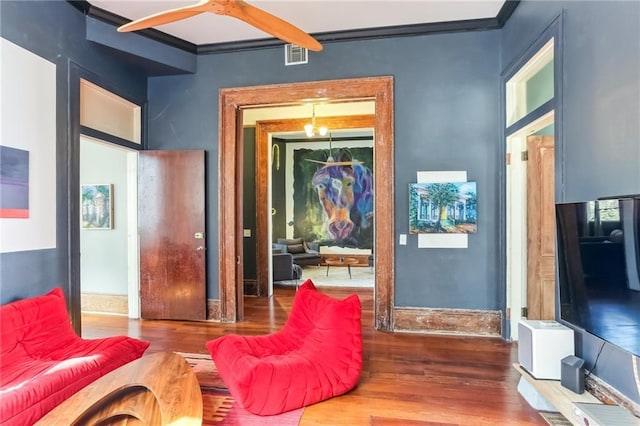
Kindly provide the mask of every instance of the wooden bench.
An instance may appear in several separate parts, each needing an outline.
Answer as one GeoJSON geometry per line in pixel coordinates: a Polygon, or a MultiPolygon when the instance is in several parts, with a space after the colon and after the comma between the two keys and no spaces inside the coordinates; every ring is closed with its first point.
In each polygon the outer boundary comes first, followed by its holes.
{"type": "Polygon", "coordinates": [[[38,421],[36,425],[44,426],[61,425],[61,426],[94,424],[107,425],[153,425],[198,426],[202,425],[203,409],[202,396],[196,375],[183,357],[174,353],[155,353],[131,362],[98,379],[63,402],[38,421]]]}

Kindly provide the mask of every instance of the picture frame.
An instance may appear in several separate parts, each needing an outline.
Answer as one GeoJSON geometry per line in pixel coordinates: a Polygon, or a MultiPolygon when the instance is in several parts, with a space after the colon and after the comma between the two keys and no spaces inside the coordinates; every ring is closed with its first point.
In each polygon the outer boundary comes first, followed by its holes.
{"type": "Polygon", "coordinates": [[[87,230],[109,230],[114,228],[113,213],[114,209],[113,196],[113,184],[81,184],[81,228],[87,230]]]}
{"type": "Polygon", "coordinates": [[[373,148],[362,141],[353,144],[336,148],[331,147],[331,142],[326,146],[314,146],[308,149],[309,141],[296,145],[292,145],[293,209],[294,235],[302,237],[307,241],[314,241],[323,245],[370,250],[373,246],[374,213],[373,208],[373,148]],[[332,188],[333,181],[355,182],[349,189],[341,190],[332,189],[319,191],[320,187],[332,188]],[[344,199],[336,199],[342,195],[344,199]]]}
{"type": "Polygon", "coordinates": [[[30,217],[29,210],[29,151],[0,145],[0,195],[0,218],[27,219],[30,217]]]}
{"type": "Polygon", "coordinates": [[[477,232],[477,187],[476,182],[465,182],[412,183],[409,186],[409,233],[414,234],[468,234],[477,232]]]}

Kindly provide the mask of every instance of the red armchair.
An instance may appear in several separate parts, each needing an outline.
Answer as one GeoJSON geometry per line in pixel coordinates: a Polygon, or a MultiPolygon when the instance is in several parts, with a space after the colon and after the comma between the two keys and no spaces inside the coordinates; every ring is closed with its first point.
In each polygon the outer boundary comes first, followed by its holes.
{"type": "Polygon", "coordinates": [[[6,304],[0,307],[0,424],[21,426],[32,424],[73,394],[105,374],[129,362],[141,357],[149,346],[148,342],[124,336],[116,336],[98,339],[83,339],[76,335],[70,323],[63,291],[59,288],[55,288],[47,294],[6,304]]]}
{"type": "Polygon", "coordinates": [[[289,318],[281,330],[270,335],[254,336],[226,335],[205,344],[215,362],[218,371],[235,400],[252,413],[262,415],[272,415],[306,406],[347,392],[357,386],[362,366],[362,348],[361,305],[358,296],[354,294],[340,301],[318,292],[311,281],[307,280],[297,291],[289,318]]]}

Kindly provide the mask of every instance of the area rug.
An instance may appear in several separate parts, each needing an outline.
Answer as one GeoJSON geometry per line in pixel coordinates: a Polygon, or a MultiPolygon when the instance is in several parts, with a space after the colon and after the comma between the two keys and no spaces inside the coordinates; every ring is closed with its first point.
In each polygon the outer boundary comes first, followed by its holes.
{"type": "Polygon", "coordinates": [[[300,285],[307,279],[311,279],[317,287],[321,287],[325,286],[338,287],[348,287],[373,288],[374,284],[375,273],[374,268],[363,266],[355,266],[351,268],[352,276],[350,277],[346,267],[331,267],[327,273],[327,266],[305,266],[302,270],[302,277],[298,280],[288,280],[277,282],[280,284],[293,285],[291,286],[300,285]]]}
{"type": "Polygon", "coordinates": [[[188,361],[196,375],[201,389],[203,400],[203,425],[230,426],[294,426],[298,425],[303,413],[303,408],[272,416],[261,416],[255,415],[242,408],[233,398],[218,374],[214,363],[209,354],[178,353],[188,361]]]}

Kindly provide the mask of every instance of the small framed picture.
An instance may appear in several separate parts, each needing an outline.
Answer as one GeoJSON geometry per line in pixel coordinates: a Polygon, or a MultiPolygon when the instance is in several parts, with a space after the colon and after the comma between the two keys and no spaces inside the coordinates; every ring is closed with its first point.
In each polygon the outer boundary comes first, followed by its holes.
{"type": "Polygon", "coordinates": [[[476,182],[446,182],[442,183],[409,183],[409,233],[414,234],[444,233],[455,234],[477,233],[477,195],[476,182]]]}
{"type": "Polygon", "coordinates": [[[83,184],[81,187],[81,225],[82,229],[104,230],[113,229],[113,184],[83,184]]]}

